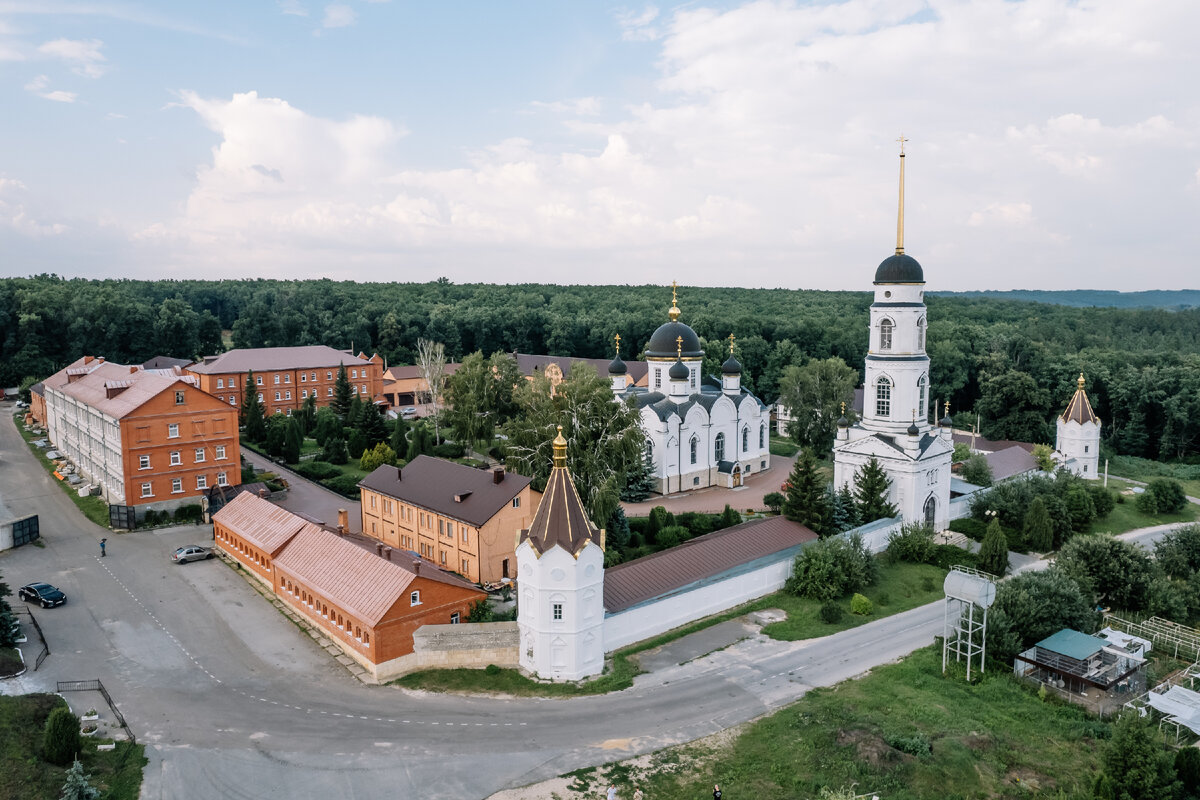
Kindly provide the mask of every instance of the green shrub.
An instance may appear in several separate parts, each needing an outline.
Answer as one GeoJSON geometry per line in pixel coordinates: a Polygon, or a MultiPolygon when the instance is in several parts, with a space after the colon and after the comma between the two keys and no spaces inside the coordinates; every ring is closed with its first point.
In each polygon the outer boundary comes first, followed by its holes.
{"type": "Polygon", "coordinates": [[[878,563],[864,545],[860,536],[855,535],[848,539],[830,538],[811,543],[802,550],[795,560],[792,575],[785,584],[785,590],[798,596],[819,600],[830,600],[855,592],[875,582],[878,572],[878,563]]]}
{"type": "Polygon", "coordinates": [[[501,673],[501,668],[495,664],[488,664],[484,670],[486,675],[493,676],[497,675],[501,673]]]}
{"type": "Polygon", "coordinates": [[[667,526],[658,532],[657,544],[664,549],[675,547],[690,538],[690,534],[689,529],[681,525],[667,526]]]}
{"type": "Polygon", "coordinates": [[[1113,492],[1098,484],[1089,484],[1088,489],[1094,504],[1097,518],[1103,518],[1112,512],[1117,501],[1113,492]]]}
{"type": "Polygon", "coordinates": [[[934,532],[931,526],[915,524],[905,524],[900,529],[890,534],[888,538],[887,555],[896,560],[919,564],[928,563],[934,557],[934,532]]]}
{"type": "Polygon", "coordinates": [[[1165,478],[1160,478],[1150,481],[1145,493],[1154,495],[1159,513],[1172,514],[1180,513],[1187,504],[1187,497],[1181,485],[1178,481],[1165,478]]]}
{"type": "Polygon", "coordinates": [[[853,614],[864,616],[872,614],[873,610],[873,605],[870,599],[859,593],[855,593],[851,599],[851,610],[853,614]]]}
{"type": "Polygon", "coordinates": [[[934,591],[935,585],[933,578],[929,576],[924,576],[921,581],[921,587],[922,591],[928,593],[934,591]]]}
{"type": "Polygon", "coordinates": [[[1157,515],[1159,512],[1157,497],[1153,492],[1145,491],[1137,496],[1136,507],[1139,512],[1145,515],[1157,515]]]}
{"type": "Polygon", "coordinates": [[[950,521],[949,529],[954,532],[962,533],[969,538],[976,541],[982,541],[987,529],[987,522],[968,517],[950,521]]]}
{"type": "Polygon", "coordinates": [[[63,704],[53,709],[47,719],[43,736],[43,756],[47,761],[64,767],[74,761],[82,746],[82,739],[79,719],[63,704]]]}
{"type": "Polygon", "coordinates": [[[360,479],[356,476],[351,474],[344,474],[333,478],[321,481],[321,484],[338,493],[351,498],[357,498],[361,495],[357,485],[360,479]]]}
{"type": "Polygon", "coordinates": [[[447,459],[455,459],[463,457],[465,453],[465,448],[461,444],[449,442],[444,442],[433,447],[433,455],[440,458],[447,459]]]}
{"type": "Polygon", "coordinates": [[[302,462],[295,467],[293,471],[310,480],[318,481],[336,477],[342,473],[335,465],[322,461],[311,461],[307,462],[302,462]]]}
{"type": "Polygon", "coordinates": [[[827,601],[819,608],[819,616],[822,621],[827,624],[837,624],[843,617],[844,613],[842,608],[838,603],[831,601],[827,601]]]}
{"type": "Polygon", "coordinates": [[[925,734],[918,732],[910,735],[890,735],[885,739],[888,745],[904,753],[918,757],[925,757],[931,755],[932,747],[929,738],[925,734]]]}
{"type": "Polygon", "coordinates": [[[784,495],[779,492],[772,492],[764,495],[763,500],[764,504],[771,512],[776,514],[780,513],[784,500],[784,495]]]}

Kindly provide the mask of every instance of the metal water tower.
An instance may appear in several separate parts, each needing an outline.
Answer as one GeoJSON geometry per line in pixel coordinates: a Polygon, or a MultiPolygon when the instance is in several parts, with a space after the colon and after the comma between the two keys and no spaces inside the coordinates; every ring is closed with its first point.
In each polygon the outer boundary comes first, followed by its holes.
{"type": "Polygon", "coordinates": [[[995,599],[996,587],[996,577],[983,571],[955,564],[947,575],[943,585],[946,598],[943,640],[943,674],[946,670],[950,654],[954,653],[956,662],[965,658],[967,663],[967,680],[971,677],[972,661],[978,656],[979,671],[983,673],[985,666],[987,613],[995,599]]]}

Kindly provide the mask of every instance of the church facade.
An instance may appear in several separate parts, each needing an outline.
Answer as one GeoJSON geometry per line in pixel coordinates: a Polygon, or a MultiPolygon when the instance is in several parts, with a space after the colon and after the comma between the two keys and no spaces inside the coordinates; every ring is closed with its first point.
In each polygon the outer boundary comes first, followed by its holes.
{"type": "Polygon", "coordinates": [[[618,353],[608,368],[614,394],[620,401],[632,396],[638,408],[657,487],[663,495],[715,486],[738,487],[750,475],[770,468],[768,408],[761,400],[741,386],[742,367],[733,354],[733,335],[730,339],[730,356],[722,365],[720,378],[702,375],[704,352],[696,332],[678,319],[681,313],[674,295],[668,322],[659,327],[651,337],[644,351],[648,370],[646,386],[629,386],[628,369],[618,353]]]}
{"type": "Polygon", "coordinates": [[[950,479],[953,450],[951,421],[948,415],[935,427],[929,421],[930,360],[925,349],[928,317],[924,299],[925,282],[921,265],[903,250],[904,155],[901,151],[900,202],[896,253],[883,261],[875,271],[874,301],[870,309],[869,347],[865,362],[865,393],[862,419],[852,424],[843,417],[840,421],[834,447],[834,487],[852,486],[856,475],[873,457],[891,478],[890,499],[906,522],[931,524],[936,530],[945,529],[949,522],[950,479]]]}

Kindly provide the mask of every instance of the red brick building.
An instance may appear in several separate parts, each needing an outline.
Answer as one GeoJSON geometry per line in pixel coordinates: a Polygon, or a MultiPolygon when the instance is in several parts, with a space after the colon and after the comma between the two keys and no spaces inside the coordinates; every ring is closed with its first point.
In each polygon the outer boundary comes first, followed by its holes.
{"type": "Polygon", "coordinates": [[[267,416],[277,413],[289,414],[298,409],[310,397],[315,397],[318,408],[332,403],[339,369],[344,366],[353,393],[366,401],[374,399],[382,390],[383,359],[377,353],[369,358],[362,352],[358,355],[321,345],[309,346],[242,349],[231,350],[216,356],[207,356],[201,361],[185,368],[198,378],[200,388],[233,407],[240,407],[244,399],[245,383],[249,372],[253,371],[259,399],[267,416]]]}
{"type": "Polygon", "coordinates": [[[348,655],[368,669],[378,679],[387,679],[411,669],[414,632],[423,625],[466,622],[471,605],[487,594],[461,578],[441,571],[431,562],[410,553],[386,548],[383,556],[322,529],[254,495],[247,493],[237,496],[213,516],[217,548],[237,560],[258,579],[271,584],[274,593],[329,636],[348,655]]]}

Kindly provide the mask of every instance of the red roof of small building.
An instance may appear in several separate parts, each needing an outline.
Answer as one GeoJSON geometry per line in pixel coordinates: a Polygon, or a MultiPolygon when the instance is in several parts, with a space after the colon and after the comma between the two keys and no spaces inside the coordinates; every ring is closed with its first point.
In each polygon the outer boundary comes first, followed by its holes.
{"type": "Polygon", "coordinates": [[[274,557],[296,534],[306,527],[317,528],[307,521],[250,492],[241,492],[213,515],[213,521],[224,526],[252,545],[274,557]]]}
{"type": "Polygon", "coordinates": [[[817,539],[818,535],[804,526],[780,516],[757,519],[692,539],[676,547],[612,567],[605,571],[604,588],[604,607],[610,613],[618,612],[655,598],[670,594],[692,584],[715,577],[755,560],[817,539]]]}

